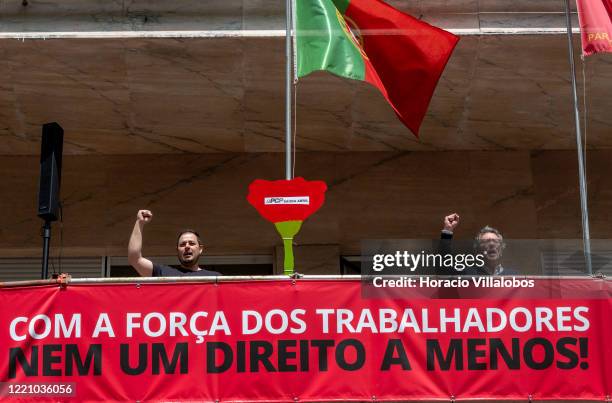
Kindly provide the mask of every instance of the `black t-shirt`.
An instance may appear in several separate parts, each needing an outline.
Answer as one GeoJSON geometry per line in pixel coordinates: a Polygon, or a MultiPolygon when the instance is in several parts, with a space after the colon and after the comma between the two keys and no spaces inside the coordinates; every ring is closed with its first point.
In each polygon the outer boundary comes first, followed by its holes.
{"type": "Polygon", "coordinates": [[[221,274],[217,272],[203,269],[198,271],[193,271],[182,268],[183,267],[176,268],[165,265],[153,264],[153,268],[152,277],[166,277],[189,276],[221,276],[221,274]]]}

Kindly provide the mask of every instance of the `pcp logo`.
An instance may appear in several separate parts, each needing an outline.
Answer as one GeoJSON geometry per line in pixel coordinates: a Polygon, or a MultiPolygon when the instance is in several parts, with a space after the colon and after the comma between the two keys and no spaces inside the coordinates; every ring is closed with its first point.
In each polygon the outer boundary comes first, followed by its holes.
{"type": "Polygon", "coordinates": [[[310,196],[297,196],[295,197],[267,197],[263,200],[265,205],[310,205],[310,196]]]}

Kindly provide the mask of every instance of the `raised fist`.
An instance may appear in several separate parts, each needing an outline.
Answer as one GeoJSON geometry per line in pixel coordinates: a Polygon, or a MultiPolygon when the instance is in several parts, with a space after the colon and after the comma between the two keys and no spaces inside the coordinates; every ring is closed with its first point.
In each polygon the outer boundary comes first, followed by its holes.
{"type": "Polygon", "coordinates": [[[459,215],[455,213],[448,215],[444,218],[443,223],[444,221],[444,227],[443,229],[447,231],[453,232],[459,223],[460,219],[459,215]]]}
{"type": "Polygon", "coordinates": [[[151,211],[147,210],[139,210],[137,214],[137,221],[143,224],[145,224],[149,223],[152,219],[153,215],[151,211]]]}

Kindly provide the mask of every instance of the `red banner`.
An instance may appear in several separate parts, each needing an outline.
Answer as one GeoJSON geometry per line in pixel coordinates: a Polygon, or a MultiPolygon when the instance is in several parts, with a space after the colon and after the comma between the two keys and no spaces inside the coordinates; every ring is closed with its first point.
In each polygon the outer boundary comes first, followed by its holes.
{"type": "Polygon", "coordinates": [[[519,287],[485,288],[481,298],[424,298],[407,288],[402,298],[363,298],[360,281],[287,280],[182,284],[171,283],[113,284],[70,284],[65,288],[55,286],[0,288],[0,357],[3,395],[39,401],[45,395],[62,400],[60,389],[70,387],[72,398],[82,401],[156,401],[290,401],[460,399],[479,398],[502,399],[603,399],[612,392],[610,338],[612,334],[610,281],[590,279],[549,281],[536,279],[528,297],[519,287]]]}
{"type": "Polygon", "coordinates": [[[578,13],[581,30],[581,36],[583,55],[588,56],[600,52],[612,52],[612,0],[577,0],[578,13]]]}

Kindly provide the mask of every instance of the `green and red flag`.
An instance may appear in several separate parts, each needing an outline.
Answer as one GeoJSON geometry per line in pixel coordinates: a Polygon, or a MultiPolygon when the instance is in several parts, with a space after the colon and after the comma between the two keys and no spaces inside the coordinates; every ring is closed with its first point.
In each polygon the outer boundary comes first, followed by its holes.
{"type": "Polygon", "coordinates": [[[453,34],[419,20],[392,7],[380,0],[295,0],[297,76],[302,77],[316,70],[326,70],[339,76],[369,82],[379,89],[404,124],[417,136],[423,119],[438,81],[459,38],[453,34]]]}

